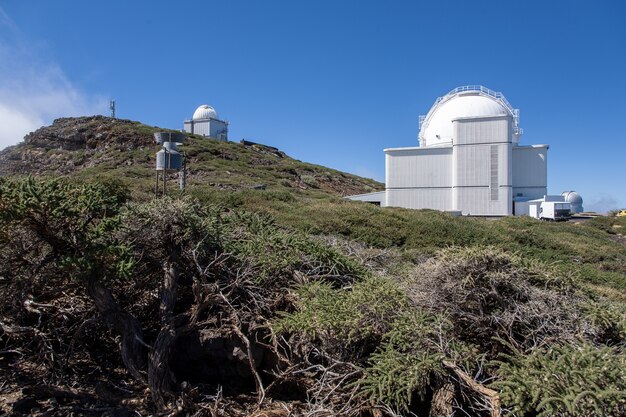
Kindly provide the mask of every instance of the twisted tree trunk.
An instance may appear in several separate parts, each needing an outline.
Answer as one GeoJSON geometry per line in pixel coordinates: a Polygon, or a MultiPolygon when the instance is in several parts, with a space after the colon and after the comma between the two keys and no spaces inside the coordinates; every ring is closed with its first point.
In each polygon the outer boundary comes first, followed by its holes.
{"type": "Polygon", "coordinates": [[[162,409],[166,408],[166,399],[171,393],[171,387],[173,380],[169,364],[171,352],[178,335],[176,330],[174,316],[173,312],[177,294],[178,274],[178,262],[180,255],[180,249],[176,246],[170,243],[169,248],[169,256],[163,266],[164,272],[163,288],[161,292],[160,311],[161,328],[149,357],[148,374],[148,382],[153,400],[158,408],[162,409]]]}
{"type": "Polygon", "coordinates": [[[145,351],[143,339],[143,332],[139,321],[131,314],[122,309],[113,296],[110,290],[101,283],[96,274],[91,274],[88,278],[86,284],[88,295],[92,298],[100,316],[110,329],[122,335],[121,350],[122,359],[127,369],[132,376],[141,381],[145,381],[145,377],[140,371],[146,367],[145,358],[145,351]]]}

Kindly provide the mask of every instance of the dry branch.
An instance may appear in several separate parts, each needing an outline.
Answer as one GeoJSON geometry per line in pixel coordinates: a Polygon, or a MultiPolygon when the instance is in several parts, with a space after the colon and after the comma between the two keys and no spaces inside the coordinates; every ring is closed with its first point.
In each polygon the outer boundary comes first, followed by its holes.
{"type": "Polygon", "coordinates": [[[445,367],[455,373],[469,388],[475,392],[488,398],[491,404],[491,417],[501,417],[501,412],[500,397],[497,392],[479,383],[473,379],[466,373],[460,369],[457,365],[449,361],[444,360],[442,362],[445,367]]]}

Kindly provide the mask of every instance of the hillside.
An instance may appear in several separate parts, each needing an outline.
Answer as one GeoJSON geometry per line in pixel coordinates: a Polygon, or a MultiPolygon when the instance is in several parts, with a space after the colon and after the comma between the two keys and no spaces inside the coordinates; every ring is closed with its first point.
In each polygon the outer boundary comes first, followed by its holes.
{"type": "Polygon", "coordinates": [[[10,415],[61,415],[328,416],[588,416],[626,416],[626,252],[626,219],[598,218],[583,224],[553,224],[513,217],[492,221],[476,218],[455,218],[440,212],[385,208],[344,200],[340,196],[382,188],[381,183],[292,159],[273,147],[218,142],[193,136],[183,148],[189,159],[188,191],[153,200],[154,128],[131,121],[94,117],[62,119],[27,136],[24,143],[0,152],[0,292],[6,301],[0,308],[0,410],[10,415]]]}
{"type": "MultiPolygon", "coordinates": [[[[89,117],[57,119],[51,126],[43,127],[25,137],[23,143],[0,152],[0,175],[18,174],[49,175],[72,175],[117,180],[129,185],[139,195],[152,193],[155,154],[159,149],[153,138],[153,132],[168,130],[148,126],[132,121],[95,116],[89,117]]],[[[292,159],[277,149],[259,144],[247,146],[234,142],[225,143],[207,139],[194,135],[189,135],[189,140],[180,148],[188,158],[188,182],[190,190],[205,187],[209,190],[241,190],[264,184],[274,190],[297,190],[308,191],[310,195],[325,193],[342,196],[367,192],[383,188],[382,183],[292,159]]]]}

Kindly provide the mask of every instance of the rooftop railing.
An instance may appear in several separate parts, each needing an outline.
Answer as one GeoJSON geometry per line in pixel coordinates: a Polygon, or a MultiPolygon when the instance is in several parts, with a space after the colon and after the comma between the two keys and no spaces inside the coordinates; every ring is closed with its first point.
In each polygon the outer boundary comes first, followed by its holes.
{"type": "MultiPolygon", "coordinates": [[[[510,113],[513,117],[513,127],[515,135],[521,136],[523,132],[523,129],[519,127],[519,109],[514,109],[501,92],[497,92],[481,85],[467,85],[458,87],[450,91],[445,95],[437,98],[432,107],[433,109],[445,99],[462,92],[471,91],[477,91],[498,100],[510,113]]],[[[419,128],[421,132],[423,124],[427,121],[428,115],[419,115],[419,128]]]]}

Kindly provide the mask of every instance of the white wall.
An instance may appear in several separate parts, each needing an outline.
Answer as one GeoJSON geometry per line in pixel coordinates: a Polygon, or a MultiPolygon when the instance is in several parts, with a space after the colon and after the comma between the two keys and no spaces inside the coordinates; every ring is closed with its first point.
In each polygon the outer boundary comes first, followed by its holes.
{"type": "Polygon", "coordinates": [[[412,148],[386,149],[386,205],[416,209],[428,208],[446,211],[451,209],[451,161],[452,147],[440,147],[438,148],[412,148]]]}
{"type": "MultiPolygon", "coordinates": [[[[512,144],[512,116],[506,115],[489,117],[471,118],[460,118],[453,121],[454,139],[452,146],[436,147],[386,149],[386,205],[416,209],[427,208],[446,211],[457,210],[473,215],[510,215],[513,211],[513,199],[517,192],[530,199],[541,198],[547,194],[547,145],[517,147],[512,144]]],[[[523,211],[528,212],[530,207],[524,206],[523,211]]]]}
{"type": "Polygon", "coordinates": [[[455,136],[453,147],[453,190],[452,201],[454,210],[461,210],[463,214],[482,215],[507,215],[512,213],[512,184],[511,179],[512,141],[511,116],[503,116],[480,118],[461,118],[453,121],[455,136]]]}
{"type": "Polygon", "coordinates": [[[207,136],[209,135],[209,121],[193,121],[193,133],[198,135],[207,136]]]}
{"type": "Polygon", "coordinates": [[[401,207],[415,209],[432,209],[444,211],[451,211],[451,188],[432,188],[424,189],[406,188],[404,189],[386,189],[386,206],[397,207],[401,207]]]}
{"type": "Polygon", "coordinates": [[[392,188],[442,187],[451,187],[451,161],[452,147],[446,147],[444,148],[420,148],[389,149],[385,150],[386,158],[386,188],[392,188]]]}
{"type": "Polygon", "coordinates": [[[213,138],[218,138],[220,134],[225,133],[226,135],[227,131],[227,125],[224,121],[218,120],[210,120],[209,125],[209,136],[213,138]]]}
{"type": "Polygon", "coordinates": [[[518,194],[533,199],[541,198],[547,194],[547,159],[548,145],[538,145],[536,146],[519,146],[513,147],[513,195],[518,197],[518,194]]]}
{"type": "Polygon", "coordinates": [[[515,208],[514,213],[516,216],[529,215],[529,205],[530,205],[529,201],[516,201],[514,202],[514,206],[515,208]]]}
{"type": "Polygon", "coordinates": [[[220,134],[225,133],[227,136],[227,123],[223,121],[214,119],[208,119],[206,120],[184,121],[184,131],[186,132],[218,139],[220,134]]]}
{"type": "Polygon", "coordinates": [[[506,115],[501,116],[468,118],[461,118],[453,120],[454,136],[454,145],[469,144],[479,144],[499,142],[511,142],[511,135],[512,131],[511,126],[513,117],[506,115]]]}

